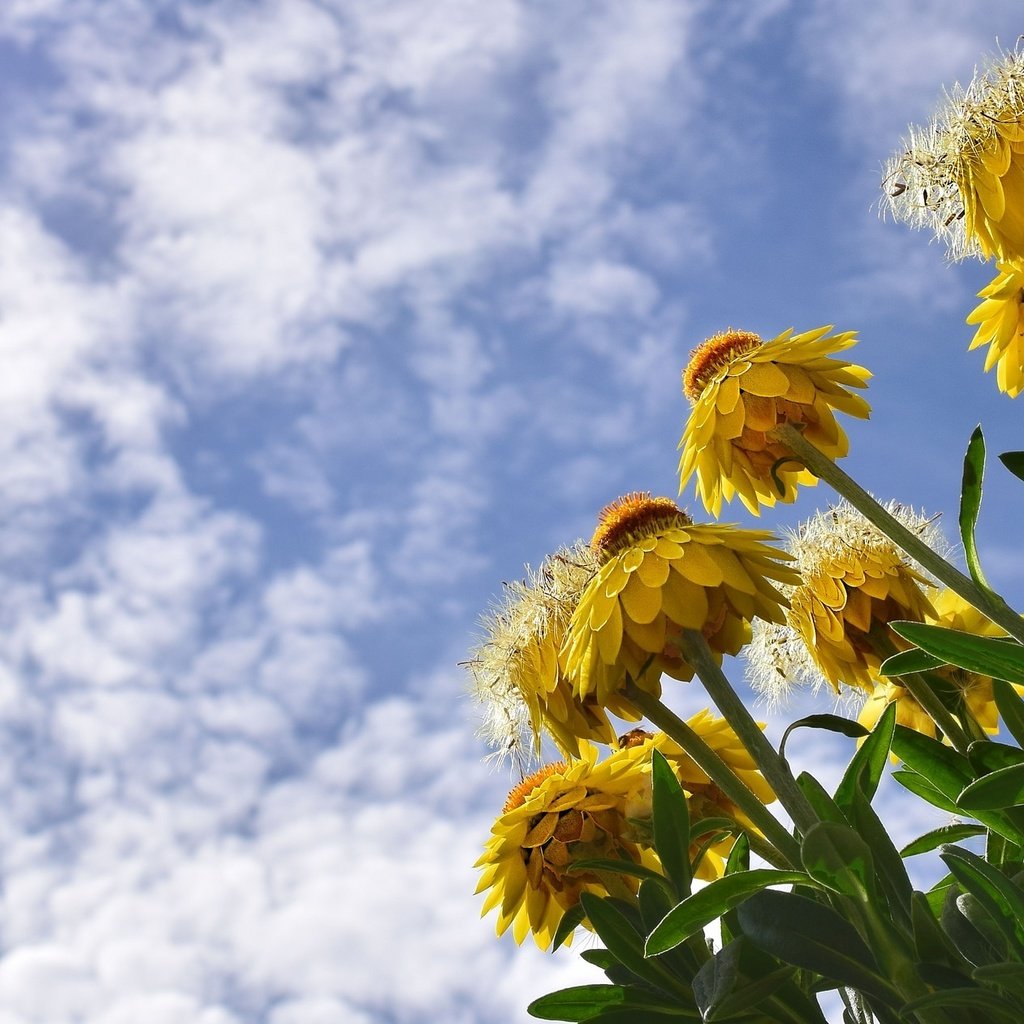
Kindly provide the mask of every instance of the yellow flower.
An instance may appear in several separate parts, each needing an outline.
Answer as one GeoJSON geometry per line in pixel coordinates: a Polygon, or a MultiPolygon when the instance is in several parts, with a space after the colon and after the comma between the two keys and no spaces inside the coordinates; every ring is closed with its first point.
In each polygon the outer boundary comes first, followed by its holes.
{"type": "MultiPolygon", "coordinates": [[[[930,582],[910,565],[903,552],[851,506],[843,503],[808,520],[790,542],[803,581],[790,595],[789,625],[801,635],[814,662],[838,693],[840,682],[873,693],[884,653],[879,653],[876,636],[900,647],[903,643],[888,629],[879,634],[878,629],[894,619],[923,620],[933,609],[921,588],[930,582]]],[[[887,509],[918,535],[927,536],[932,530],[932,522],[892,503],[887,509]]]]}
{"type": "Polygon", "coordinates": [[[730,330],[711,337],[693,351],[683,377],[684,391],[693,405],[680,443],[680,492],[696,473],[696,491],[708,511],[717,518],[723,502],[737,496],[755,516],[762,506],[772,507],[776,501],[793,502],[799,484],[813,485],[818,479],[793,459],[791,451],[771,435],[774,428],[785,423],[801,426],[807,439],[833,460],[848,453],[848,439],[834,417],[834,410],[865,419],[871,412],[866,400],[847,389],[864,387],[871,374],[860,366],[832,357],[856,344],[855,332],[829,333],[830,326],[796,335],[789,330],[764,344],[756,333],[730,330]],[[772,470],[785,490],[780,496],[772,470]]]}
{"type": "Polygon", "coordinates": [[[581,759],[547,765],[512,790],[476,865],[483,872],[476,893],[489,890],[481,915],[498,908],[496,931],[499,936],[511,926],[517,944],[531,931],[540,949],[547,949],[565,912],[577,904],[582,892],[621,896],[636,893],[637,879],[605,871],[569,871],[572,862],[590,858],[621,859],[659,870],[657,856],[634,838],[626,810],[649,801],[650,775],[639,750],[625,748],[598,762],[596,746],[581,744],[581,759]]]}
{"type": "Polygon", "coordinates": [[[528,581],[509,584],[505,602],[484,619],[485,638],[472,652],[468,666],[473,676],[475,694],[485,705],[486,719],[482,732],[499,754],[510,753],[523,762],[521,747],[527,734],[531,735],[533,755],[539,755],[541,734],[546,730],[564,756],[578,757],[578,737],[613,744],[616,736],[604,710],[593,699],[578,700],[559,666],[558,654],[571,616],[584,589],[596,572],[599,564],[589,547],[580,544],[548,556],[537,571],[529,572],[528,581]]]}
{"type": "MultiPolygon", "coordinates": [[[[858,717],[858,722],[869,730],[874,728],[882,714],[890,703],[896,703],[896,720],[897,724],[934,738],[938,735],[935,723],[931,717],[905,688],[891,681],[886,680],[877,683],[863,706],[858,717]]],[[[895,755],[891,755],[891,760],[898,761],[895,755]]]]}
{"type": "Polygon", "coordinates": [[[1007,259],[1024,256],[1024,53],[1009,53],[973,79],[966,89],[955,88],[945,105],[927,127],[911,127],[905,151],[892,159],[886,167],[885,182],[889,206],[895,216],[916,226],[928,226],[947,243],[953,259],[969,255],[1007,259]]]}
{"type": "Polygon", "coordinates": [[[986,372],[996,366],[996,379],[999,389],[1015,399],[1024,389],[1024,260],[1017,259],[998,262],[999,275],[977,294],[984,300],[967,316],[967,323],[979,325],[969,348],[972,350],[987,344],[989,348],[984,367],[986,372]]]}
{"type": "Polygon", "coordinates": [[[730,525],[694,525],[671,499],[637,492],[619,499],[604,510],[591,542],[600,566],[582,595],[570,622],[562,648],[562,662],[578,697],[584,700],[596,692],[597,703],[624,718],[638,717],[619,693],[625,676],[659,697],[661,672],[686,680],[692,678],[693,668],[682,659],[675,642],[682,629],[701,631],[715,653],[736,654],[749,637],[749,621],[755,617],[782,622],[785,599],[768,580],[795,583],[797,576],[780,562],[791,556],[764,543],[773,537],[769,532],[744,530],[730,525]]]}

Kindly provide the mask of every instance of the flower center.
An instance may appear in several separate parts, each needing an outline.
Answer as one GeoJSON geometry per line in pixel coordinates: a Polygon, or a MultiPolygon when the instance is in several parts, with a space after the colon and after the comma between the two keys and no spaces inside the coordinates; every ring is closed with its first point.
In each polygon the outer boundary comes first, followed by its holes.
{"type": "Polygon", "coordinates": [[[649,492],[631,492],[606,506],[600,513],[597,527],[591,540],[591,548],[604,562],[617,551],[627,547],[643,536],[650,536],[665,527],[674,525],[685,526],[693,522],[670,498],[664,497],[653,498],[649,492]]]}
{"type": "Polygon", "coordinates": [[[564,772],[567,768],[566,762],[559,761],[545,765],[536,772],[526,778],[510,791],[505,803],[502,813],[506,813],[522,805],[531,792],[550,776],[564,772]]]}
{"type": "Polygon", "coordinates": [[[734,330],[730,328],[711,337],[692,350],[689,363],[683,373],[683,391],[691,401],[697,401],[714,375],[738,356],[761,345],[761,339],[756,333],[734,330]]]}

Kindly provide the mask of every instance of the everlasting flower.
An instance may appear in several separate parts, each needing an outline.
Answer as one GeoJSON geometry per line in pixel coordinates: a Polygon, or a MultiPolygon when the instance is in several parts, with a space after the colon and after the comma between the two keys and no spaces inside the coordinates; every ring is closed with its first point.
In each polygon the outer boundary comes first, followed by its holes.
{"type": "Polygon", "coordinates": [[[675,642],[683,629],[702,631],[713,652],[735,654],[749,638],[749,621],[756,617],[782,622],[785,599],[768,580],[795,584],[797,576],[780,562],[791,557],[765,543],[773,535],[726,525],[694,525],[671,499],[632,492],[604,509],[591,543],[600,565],[574,611],[563,645],[562,662],[578,697],[583,700],[596,693],[597,702],[625,717],[636,717],[618,694],[626,675],[658,697],[662,671],[684,680],[692,678],[693,668],[682,659],[675,642]]]}
{"type": "Polygon", "coordinates": [[[591,858],[619,859],[656,869],[660,866],[654,852],[638,843],[627,818],[627,809],[649,803],[650,775],[638,750],[624,749],[598,762],[596,747],[583,743],[579,761],[547,765],[512,790],[476,865],[483,872],[476,893],[488,892],[481,915],[498,907],[497,935],[511,927],[517,944],[531,931],[540,949],[547,949],[565,912],[577,904],[582,892],[619,896],[636,893],[636,879],[606,871],[569,871],[573,862],[591,858]]]}
{"type": "Polygon", "coordinates": [[[896,217],[917,226],[931,227],[937,237],[945,241],[953,258],[974,255],[1007,259],[1024,256],[1024,53],[1010,53],[971,81],[966,89],[955,88],[943,108],[926,127],[911,127],[905,151],[892,159],[886,167],[885,182],[889,208],[896,217]]]}
{"type": "Polygon", "coordinates": [[[971,350],[985,345],[989,346],[984,367],[986,372],[996,366],[996,379],[999,389],[1015,399],[1024,389],[1024,258],[997,262],[999,273],[993,281],[977,294],[984,300],[967,316],[967,323],[979,325],[970,346],[971,350]]]}
{"type": "Polygon", "coordinates": [[[680,444],[680,492],[695,473],[697,494],[711,515],[719,516],[722,504],[737,495],[755,516],[762,506],[773,506],[777,500],[792,502],[799,484],[813,485],[818,479],[794,459],[791,451],[772,434],[777,426],[788,423],[800,427],[808,440],[833,460],[848,453],[848,439],[834,417],[835,410],[866,419],[871,411],[865,399],[848,389],[865,387],[870,375],[864,368],[833,356],[855,345],[855,332],[829,333],[831,327],[795,335],[789,330],[765,343],[754,333],[729,330],[714,336],[695,349],[683,376],[684,392],[693,404],[680,444]],[[775,477],[784,489],[780,495],[775,477]]]}
{"type": "Polygon", "coordinates": [[[598,569],[597,561],[589,547],[580,544],[550,556],[525,581],[509,584],[505,602],[484,620],[485,638],[474,650],[468,665],[474,679],[474,691],[487,709],[483,733],[500,755],[506,752],[520,755],[528,734],[534,756],[539,754],[541,733],[548,732],[564,756],[578,757],[578,737],[612,744],[616,736],[604,710],[592,700],[577,700],[557,661],[567,625],[585,587],[598,569]]]}
{"type": "MultiPolygon", "coordinates": [[[[877,635],[898,646],[901,642],[888,630],[879,636],[878,629],[894,619],[923,620],[933,609],[921,588],[930,582],[912,566],[900,549],[855,509],[844,502],[807,521],[790,541],[803,582],[790,594],[789,624],[799,633],[818,668],[837,692],[841,683],[873,693],[884,653],[879,653],[877,635]]],[[[926,541],[937,532],[931,522],[894,503],[887,510],[926,541]]]]}
{"type": "MultiPolygon", "coordinates": [[[[934,738],[938,735],[935,723],[908,690],[892,681],[886,680],[877,683],[864,704],[857,719],[859,723],[869,730],[873,729],[883,713],[890,703],[896,703],[896,724],[934,738]]],[[[890,755],[891,761],[899,761],[895,755],[890,755]]]]}

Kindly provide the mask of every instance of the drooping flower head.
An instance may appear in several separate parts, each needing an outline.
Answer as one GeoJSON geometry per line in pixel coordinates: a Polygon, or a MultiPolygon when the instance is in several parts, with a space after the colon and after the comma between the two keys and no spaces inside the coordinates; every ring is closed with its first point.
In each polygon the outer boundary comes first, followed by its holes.
{"type": "Polygon", "coordinates": [[[999,272],[994,280],[977,294],[983,301],[967,316],[967,323],[979,325],[969,348],[973,350],[985,345],[989,346],[984,366],[986,372],[995,367],[997,387],[1014,399],[1024,390],[1024,258],[1000,261],[996,264],[999,272]]]}
{"type": "Polygon", "coordinates": [[[562,648],[561,660],[580,700],[596,693],[597,702],[625,719],[637,717],[619,693],[626,675],[658,697],[662,671],[685,681],[693,677],[693,668],[683,660],[675,643],[682,630],[702,631],[713,652],[735,654],[749,638],[749,621],[755,617],[782,622],[785,600],[769,580],[795,584],[797,577],[783,562],[791,557],[768,544],[770,532],[743,530],[731,525],[696,525],[671,499],[638,492],[629,494],[605,508],[591,542],[599,567],[574,611],[562,648]]]}
{"type": "Polygon", "coordinates": [[[582,892],[622,896],[636,892],[637,881],[629,876],[603,871],[569,871],[573,862],[596,858],[622,860],[657,869],[660,865],[654,852],[637,841],[629,821],[631,809],[650,801],[649,757],[645,768],[641,750],[623,749],[598,762],[596,747],[583,743],[580,760],[548,764],[512,790],[476,865],[483,872],[476,893],[489,890],[481,915],[498,907],[497,935],[511,927],[517,944],[531,931],[540,949],[547,949],[565,912],[577,904],[582,892]]]}
{"type": "MultiPolygon", "coordinates": [[[[873,693],[884,653],[880,653],[879,639],[899,647],[903,642],[883,626],[895,619],[922,620],[934,611],[922,588],[931,584],[899,548],[850,505],[844,502],[808,520],[789,540],[803,581],[790,595],[789,623],[800,635],[816,665],[838,693],[841,683],[873,693]]],[[[933,522],[891,502],[887,510],[934,547],[937,531],[933,522]]]]}
{"type": "Polygon", "coordinates": [[[777,501],[793,502],[799,484],[813,485],[818,479],[794,459],[791,451],[772,434],[776,427],[787,422],[800,428],[810,442],[832,459],[848,454],[848,439],[834,417],[835,410],[866,419],[871,411],[865,399],[848,389],[865,387],[870,375],[864,368],[835,357],[856,343],[855,332],[829,333],[831,327],[794,335],[790,329],[766,343],[752,332],[728,330],[710,338],[694,350],[683,376],[683,390],[693,405],[680,443],[680,492],[696,474],[696,492],[709,512],[717,518],[723,502],[737,496],[755,516],[762,506],[772,507],[777,501]]]}
{"type": "Polygon", "coordinates": [[[582,593],[599,566],[591,549],[582,543],[549,556],[536,571],[528,571],[528,579],[507,585],[505,601],[484,619],[485,637],[472,652],[468,666],[473,676],[475,694],[483,704],[486,716],[482,732],[499,754],[508,753],[524,762],[527,745],[537,757],[542,733],[548,733],[565,756],[578,757],[578,737],[613,744],[616,735],[604,710],[593,700],[577,700],[557,660],[568,623],[582,593]]]}
{"type": "Polygon", "coordinates": [[[991,64],[982,74],[976,75],[966,89],[955,87],[947,101],[928,125],[911,127],[904,151],[890,160],[885,169],[884,184],[888,207],[896,218],[933,229],[936,237],[945,242],[953,259],[971,255],[1004,259],[1024,257],[1024,53],[1014,52],[991,64]]]}

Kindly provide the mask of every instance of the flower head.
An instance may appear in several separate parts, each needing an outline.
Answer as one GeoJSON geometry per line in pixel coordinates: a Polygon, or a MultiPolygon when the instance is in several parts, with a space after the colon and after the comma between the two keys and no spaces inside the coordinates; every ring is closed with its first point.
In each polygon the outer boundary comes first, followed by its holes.
{"type": "Polygon", "coordinates": [[[605,508],[591,543],[600,565],[574,611],[563,645],[561,660],[580,700],[595,693],[598,703],[625,718],[637,717],[619,693],[626,674],[646,690],[659,696],[662,671],[681,679],[692,679],[693,669],[682,658],[675,641],[682,630],[701,631],[714,652],[735,654],[749,638],[749,621],[756,617],[782,622],[785,599],[769,580],[795,584],[797,576],[781,562],[791,557],[765,543],[773,537],[769,532],[744,530],[728,525],[695,525],[671,500],[634,492],[605,508]]]}
{"type": "Polygon", "coordinates": [[[824,327],[795,336],[791,329],[765,343],[754,333],[729,330],[714,336],[695,349],[683,376],[684,392],[693,404],[680,444],[680,492],[695,473],[697,493],[710,514],[719,516],[722,503],[737,495],[755,516],[761,507],[794,500],[798,484],[816,484],[816,477],[792,458],[792,452],[772,434],[783,423],[798,425],[811,442],[832,459],[848,452],[848,439],[833,415],[836,410],[865,419],[871,410],[865,400],[848,389],[865,387],[870,374],[861,367],[834,356],[855,344],[855,332],[829,333],[831,327],[824,327]]]}
{"type": "Polygon", "coordinates": [[[996,379],[999,389],[1015,399],[1024,389],[1024,258],[997,262],[998,273],[995,279],[977,294],[983,301],[967,316],[967,323],[979,325],[970,345],[971,350],[985,345],[989,346],[984,367],[986,372],[996,366],[996,379]]]}
{"type": "Polygon", "coordinates": [[[641,749],[626,748],[598,762],[596,747],[583,743],[579,760],[546,765],[512,790],[476,865],[483,872],[476,893],[489,891],[481,914],[498,907],[497,934],[502,934],[511,926],[517,944],[531,931],[539,947],[548,949],[563,914],[578,903],[581,893],[624,895],[637,891],[635,878],[604,871],[570,871],[573,862],[594,858],[618,859],[654,868],[659,867],[655,854],[636,840],[628,819],[628,809],[645,801],[642,794],[650,790],[649,758],[645,769],[641,749]]]}
{"type": "MultiPolygon", "coordinates": [[[[877,682],[867,698],[858,716],[858,722],[869,730],[873,729],[890,703],[896,703],[896,724],[933,738],[937,737],[937,729],[934,721],[907,689],[895,682],[887,680],[877,682]]],[[[895,762],[899,760],[893,753],[889,758],[895,762]]]]}
{"type": "Polygon", "coordinates": [[[943,107],[926,127],[911,127],[904,152],[889,160],[884,179],[889,210],[899,219],[933,229],[936,237],[945,241],[953,258],[974,255],[1004,259],[1024,256],[1024,54],[1014,52],[991,64],[982,74],[976,75],[966,89],[954,88],[943,107]]]}
{"type": "Polygon", "coordinates": [[[547,557],[536,571],[528,571],[528,579],[508,585],[505,602],[484,618],[485,638],[472,652],[468,666],[474,678],[474,691],[485,707],[484,735],[500,754],[507,752],[521,756],[528,735],[533,754],[539,754],[541,733],[547,732],[565,756],[578,757],[578,737],[612,744],[616,736],[604,710],[592,700],[578,700],[559,666],[558,655],[567,625],[583,591],[599,566],[590,548],[580,544],[547,557]]]}
{"type": "MultiPolygon", "coordinates": [[[[850,505],[843,503],[808,520],[790,540],[803,582],[790,595],[789,625],[799,633],[818,668],[837,692],[841,683],[873,693],[883,655],[878,652],[877,630],[894,619],[923,620],[933,609],[922,588],[930,583],[891,541],[850,505]]],[[[932,522],[890,502],[888,508],[905,526],[927,539],[937,533],[932,522]]],[[[898,641],[886,630],[890,642],[898,641]]]]}

